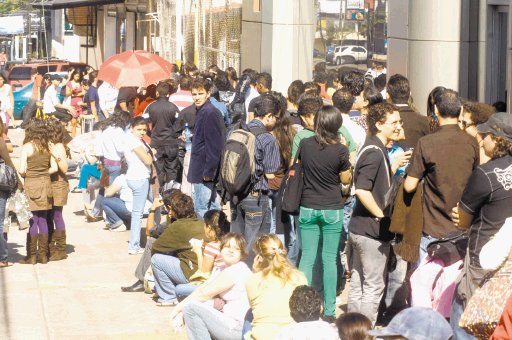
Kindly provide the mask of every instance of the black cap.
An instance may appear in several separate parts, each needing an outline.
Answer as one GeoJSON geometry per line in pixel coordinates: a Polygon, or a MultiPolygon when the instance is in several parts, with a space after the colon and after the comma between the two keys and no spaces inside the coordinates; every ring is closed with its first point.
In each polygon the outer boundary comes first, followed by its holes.
{"type": "Polygon", "coordinates": [[[477,131],[481,133],[489,133],[495,136],[500,137],[512,142],[512,114],[503,112],[499,112],[494,114],[489,118],[487,122],[477,125],[477,131]]]}

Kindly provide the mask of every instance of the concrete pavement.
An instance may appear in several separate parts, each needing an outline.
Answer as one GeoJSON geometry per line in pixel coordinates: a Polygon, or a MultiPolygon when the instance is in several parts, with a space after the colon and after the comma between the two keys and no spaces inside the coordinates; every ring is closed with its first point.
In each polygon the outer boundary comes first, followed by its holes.
{"type": "MultiPolygon", "coordinates": [[[[128,232],[116,233],[103,230],[104,222],[87,223],[82,212],[83,207],[81,195],[70,193],[68,204],[63,210],[67,227],[68,259],[47,264],[27,265],[16,264],[8,268],[0,269],[0,339],[82,339],[186,339],[185,333],[175,334],[171,329],[169,315],[172,310],[168,307],[157,307],[149,295],[142,293],[121,293],[120,286],[136,282],[133,273],[141,255],[131,256],[127,254],[128,232]]],[[[26,231],[10,230],[8,241],[10,260],[16,262],[25,255],[25,241],[26,231]]],[[[23,138],[23,130],[9,130],[9,136],[15,145],[21,146],[23,138]]],[[[19,146],[13,154],[13,163],[18,164],[19,146]]],[[[76,185],[77,179],[70,179],[71,188],[76,185]]]]}

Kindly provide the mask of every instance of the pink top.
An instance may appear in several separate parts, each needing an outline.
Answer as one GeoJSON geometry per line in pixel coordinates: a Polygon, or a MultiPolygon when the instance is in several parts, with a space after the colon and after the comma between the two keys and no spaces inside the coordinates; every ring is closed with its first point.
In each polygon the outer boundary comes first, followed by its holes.
{"type": "Polygon", "coordinates": [[[238,322],[241,326],[248,309],[250,308],[245,286],[246,281],[252,273],[245,262],[241,262],[226,268],[221,272],[228,274],[235,283],[235,285],[229,290],[219,295],[225,302],[222,312],[227,316],[238,322]]]}
{"type": "Polygon", "coordinates": [[[462,259],[448,267],[444,267],[444,262],[438,259],[433,259],[428,256],[413,273],[410,280],[411,286],[411,306],[416,307],[427,307],[435,310],[445,317],[449,317],[450,313],[451,305],[456,286],[456,280],[462,269],[462,259]]]}

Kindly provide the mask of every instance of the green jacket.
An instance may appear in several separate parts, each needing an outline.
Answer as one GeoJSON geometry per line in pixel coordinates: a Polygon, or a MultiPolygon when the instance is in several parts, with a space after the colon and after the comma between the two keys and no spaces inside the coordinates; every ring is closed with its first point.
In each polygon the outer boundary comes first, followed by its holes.
{"type": "Polygon", "coordinates": [[[177,220],[170,224],[155,242],[153,243],[152,254],[158,253],[171,255],[177,257],[180,261],[180,266],[187,280],[198,268],[198,260],[196,254],[192,251],[192,247],[189,242],[190,239],[195,238],[201,240],[205,240],[206,236],[204,232],[204,223],[196,218],[187,218],[177,220]]]}

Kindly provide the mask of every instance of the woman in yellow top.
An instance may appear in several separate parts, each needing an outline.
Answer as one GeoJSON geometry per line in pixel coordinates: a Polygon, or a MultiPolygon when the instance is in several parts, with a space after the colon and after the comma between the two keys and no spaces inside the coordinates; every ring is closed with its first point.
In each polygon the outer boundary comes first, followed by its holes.
{"type": "Polygon", "coordinates": [[[252,327],[251,331],[245,335],[245,339],[274,339],[282,328],[294,322],[290,314],[289,301],[290,297],[297,286],[303,285],[307,285],[307,281],[303,273],[296,269],[287,258],[285,249],[282,243],[276,235],[270,234],[259,236],[253,245],[253,249],[256,255],[253,266],[254,273],[249,277],[246,283],[246,289],[253,316],[252,327]]]}

